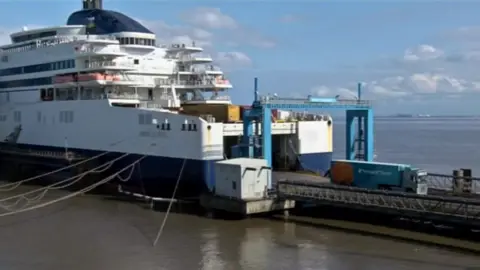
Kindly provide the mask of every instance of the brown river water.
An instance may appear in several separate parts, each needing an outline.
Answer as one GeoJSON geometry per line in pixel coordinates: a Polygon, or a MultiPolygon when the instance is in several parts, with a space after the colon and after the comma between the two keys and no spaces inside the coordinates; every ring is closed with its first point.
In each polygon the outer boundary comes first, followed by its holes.
{"type": "MultiPolygon", "coordinates": [[[[104,199],[88,194],[35,211],[0,218],[0,269],[18,270],[83,269],[95,270],[160,269],[182,270],[189,269],[233,269],[280,269],[371,270],[430,269],[434,270],[449,269],[473,269],[480,266],[480,257],[421,245],[305,226],[260,218],[254,218],[240,221],[228,220],[214,220],[194,215],[170,213],[165,228],[155,248],[152,244],[166,213],[150,210],[147,204],[104,199]]],[[[67,193],[58,191],[49,193],[45,200],[57,198],[67,193]]]]}
{"type": "MultiPolygon", "coordinates": [[[[164,213],[151,210],[143,204],[107,200],[92,196],[82,196],[38,210],[12,216],[0,217],[0,270],[74,270],[78,269],[99,270],[140,270],[161,269],[178,270],[209,269],[216,270],[225,269],[240,270],[244,269],[333,270],[373,270],[430,269],[434,270],[451,269],[480,269],[480,257],[416,244],[306,226],[259,218],[240,221],[214,220],[192,215],[171,213],[156,248],[151,246],[163,219],[164,213]]],[[[479,120],[438,119],[426,120],[392,120],[376,121],[376,152],[380,160],[413,164],[430,171],[447,173],[458,167],[472,168],[475,176],[480,172],[478,144],[479,120]],[[401,130],[402,139],[397,136],[401,130]],[[453,138],[462,138],[453,142],[453,138]]],[[[338,158],[343,154],[344,128],[339,122],[335,128],[335,150],[338,158]]],[[[46,200],[59,197],[66,192],[49,192],[46,200]]],[[[0,198],[11,195],[0,192],[0,198]]]]}

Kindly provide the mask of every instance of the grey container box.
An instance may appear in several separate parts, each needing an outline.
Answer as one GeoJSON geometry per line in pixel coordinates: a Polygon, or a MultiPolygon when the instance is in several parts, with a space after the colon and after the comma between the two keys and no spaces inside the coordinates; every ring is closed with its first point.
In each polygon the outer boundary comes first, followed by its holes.
{"type": "Polygon", "coordinates": [[[261,199],[265,197],[267,193],[268,178],[271,177],[271,169],[267,165],[267,161],[264,159],[237,158],[215,162],[215,179],[216,185],[215,190],[215,194],[219,196],[227,197],[242,200],[250,200],[261,199]]]}

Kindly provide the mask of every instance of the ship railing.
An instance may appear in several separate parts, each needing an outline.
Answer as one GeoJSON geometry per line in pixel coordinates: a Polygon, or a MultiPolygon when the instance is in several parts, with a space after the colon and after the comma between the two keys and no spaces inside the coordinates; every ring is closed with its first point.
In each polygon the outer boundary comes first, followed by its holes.
{"type": "Polygon", "coordinates": [[[195,61],[199,59],[212,59],[212,57],[210,55],[206,54],[197,54],[195,55],[185,55],[181,57],[180,58],[181,61],[195,61]]]}
{"type": "Polygon", "coordinates": [[[192,67],[189,68],[181,69],[178,67],[177,66],[174,70],[174,72],[191,72],[195,73],[196,72],[202,74],[204,74],[208,72],[222,72],[221,68],[216,66],[210,65],[203,65],[192,67]]]}
{"type": "Polygon", "coordinates": [[[190,80],[178,80],[160,79],[156,79],[156,84],[161,85],[182,85],[193,86],[212,85],[216,85],[221,84],[230,85],[229,81],[227,80],[212,79],[190,80]]]}
{"type": "Polygon", "coordinates": [[[91,68],[108,67],[112,67],[127,68],[131,68],[135,66],[132,64],[121,63],[117,63],[112,61],[92,61],[87,64],[86,65],[87,68],[91,68]]]}
{"type": "Polygon", "coordinates": [[[131,99],[138,100],[140,99],[140,96],[137,94],[119,93],[108,93],[107,96],[107,98],[112,99],[126,99],[133,100],[131,99]]]}
{"type": "Polygon", "coordinates": [[[227,101],[231,101],[231,97],[229,96],[213,96],[209,99],[212,100],[216,100],[227,101]]]}
{"type": "Polygon", "coordinates": [[[140,108],[157,109],[163,109],[162,105],[157,103],[151,102],[140,102],[139,106],[140,108]]]}
{"type": "Polygon", "coordinates": [[[86,35],[86,40],[103,40],[116,41],[117,39],[116,37],[112,35],[106,36],[90,35],[86,35]]]}
{"type": "Polygon", "coordinates": [[[105,53],[105,54],[112,53],[121,53],[123,52],[119,49],[107,48],[93,48],[89,47],[87,48],[80,48],[75,52],[78,54],[83,54],[96,53],[100,54],[105,53]]]}
{"type": "Polygon", "coordinates": [[[263,96],[261,99],[261,104],[319,104],[323,103],[327,104],[344,105],[370,106],[371,102],[368,100],[347,100],[331,98],[326,98],[322,100],[321,98],[316,99],[294,98],[284,98],[263,96]]]}
{"type": "Polygon", "coordinates": [[[177,44],[163,45],[162,44],[162,48],[179,49],[190,47],[199,48],[201,47],[196,46],[196,43],[194,41],[190,44],[192,45],[181,44],[175,43],[177,44]]]}
{"type": "Polygon", "coordinates": [[[476,194],[480,193],[480,177],[473,177],[461,176],[457,177],[452,175],[435,173],[428,173],[426,178],[428,183],[429,189],[444,191],[455,193],[472,193],[476,194]]]}

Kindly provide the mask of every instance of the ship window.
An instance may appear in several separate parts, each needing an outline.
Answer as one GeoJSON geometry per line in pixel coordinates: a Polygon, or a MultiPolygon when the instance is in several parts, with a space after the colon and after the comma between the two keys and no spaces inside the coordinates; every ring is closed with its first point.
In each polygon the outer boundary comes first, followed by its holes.
{"type": "Polygon", "coordinates": [[[44,77],[42,78],[25,79],[21,80],[3,81],[0,82],[0,89],[3,88],[27,87],[36,86],[47,85],[51,85],[52,83],[52,77],[44,77]]]}
{"type": "Polygon", "coordinates": [[[74,119],[74,116],[73,111],[61,111],[60,114],[60,122],[63,123],[72,123],[74,119]]]}
{"type": "Polygon", "coordinates": [[[151,124],[153,123],[153,119],[151,114],[146,114],[145,117],[145,124],[151,124]]]}
{"type": "Polygon", "coordinates": [[[12,39],[13,42],[16,43],[23,42],[31,40],[43,38],[56,36],[57,35],[57,31],[45,31],[47,32],[42,32],[38,33],[30,34],[14,37],[12,39]]]}
{"type": "Polygon", "coordinates": [[[14,114],[14,121],[17,122],[21,122],[21,112],[19,111],[15,111],[14,114]]]}
{"type": "Polygon", "coordinates": [[[61,69],[66,68],[72,68],[76,65],[74,60],[67,60],[67,61],[59,62],[53,62],[34,65],[32,65],[21,67],[16,67],[4,69],[0,70],[0,76],[7,76],[32,73],[41,72],[42,72],[61,69]],[[65,63],[68,61],[70,61],[71,62],[73,66],[69,67],[65,63]],[[61,64],[59,63],[63,63],[63,67],[59,65],[61,64]]]}
{"type": "Polygon", "coordinates": [[[41,100],[45,100],[46,94],[46,90],[45,89],[41,89],[40,92],[40,94],[41,100]]]}
{"type": "Polygon", "coordinates": [[[145,45],[145,39],[140,38],[139,40],[138,38],[138,44],[141,45],[145,45]]]}
{"type": "Polygon", "coordinates": [[[129,38],[129,44],[135,44],[135,39],[133,38],[129,38]]]}
{"type": "Polygon", "coordinates": [[[138,65],[139,63],[139,59],[134,59],[134,64],[138,65]]]}

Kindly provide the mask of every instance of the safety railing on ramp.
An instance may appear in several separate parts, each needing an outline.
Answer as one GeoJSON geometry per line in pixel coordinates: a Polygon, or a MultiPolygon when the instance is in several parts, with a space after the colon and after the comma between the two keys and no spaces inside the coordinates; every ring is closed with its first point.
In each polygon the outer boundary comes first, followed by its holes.
{"type": "Polygon", "coordinates": [[[480,199],[450,196],[420,195],[409,193],[396,192],[379,190],[371,190],[346,186],[327,184],[300,183],[296,181],[281,180],[277,182],[277,196],[280,198],[313,203],[343,206],[371,211],[377,211],[388,214],[392,214],[406,217],[436,221],[445,224],[454,224],[469,227],[480,227],[480,199]]]}
{"type": "Polygon", "coordinates": [[[480,193],[480,178],[476,177],[465,177],[467,176],[456,177],[452,175],[444,174],[432,173],[428,173],[427,178],[429,189],[435,191],[445,191],[453,193],[461,193],[465,185],[465,180],[471,182],[471,193],[476,194],[480,193]],[[455,183],[460,181],[459,180],[463,182],[461,186],[455,183]],[[455,192],[456,186],[459,188],[458,192],[455,192]]]}

